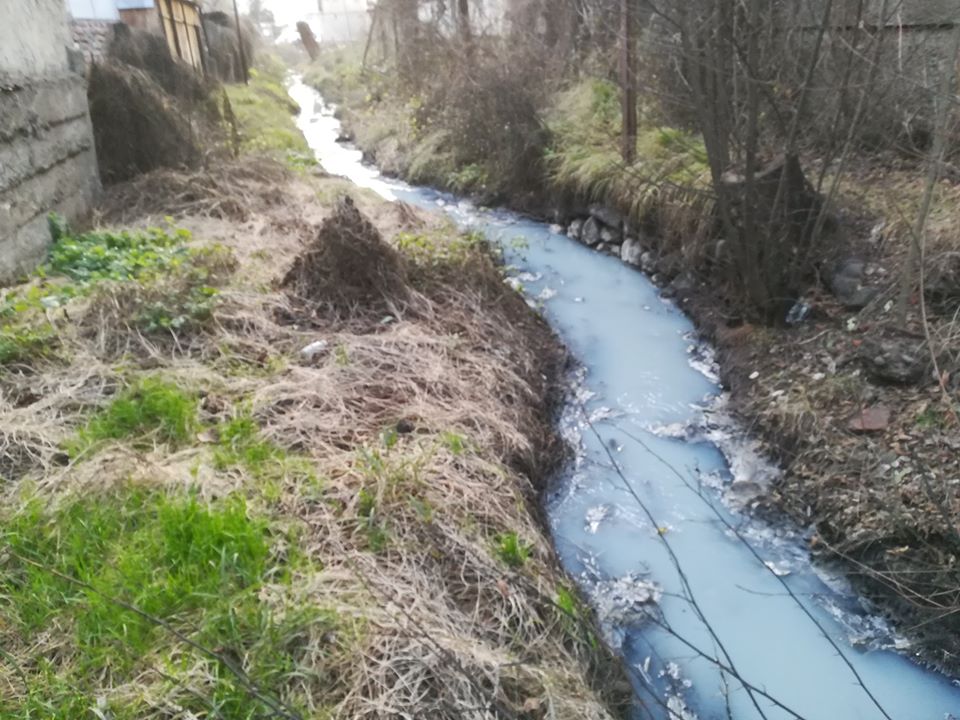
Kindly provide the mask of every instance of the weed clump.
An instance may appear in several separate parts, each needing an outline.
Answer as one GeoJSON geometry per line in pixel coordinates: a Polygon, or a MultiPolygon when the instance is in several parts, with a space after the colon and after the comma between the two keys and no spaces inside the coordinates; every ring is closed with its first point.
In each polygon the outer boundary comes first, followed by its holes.
{"type": "Polygon", "coordinates": [[[221,471],[240,468],[251,476],[258,483],[259,489],[269,499],[275,498],[279,493],[278,483],[285,479],[302,480],[316,489],[319,481],[309,460],[292,454],[263,436],[258,422],[245,410],[216,428],[217,442],[213,455],[214,467],[221,471]]]}
{"type": "Polygon", "coordinates": [[[546,154],[549,175],[557,186],[585,199],[615,206],[639,220],[658,210],[661,203],[687,191],[705,188],[709,177],[707,155],[702,140],[679,129],[650,125],[641,128],[638,139],[637,161],[628,167],[623,164],[618,143],[621,121],[619,89],[611,82],[599,80],[586,80],[559,94],[546,116],[552,140],[546,154]]]}
{"type": "Polygon", "coordinates": [[[346,319],[365,313],[398,312],[408,299],[407,272],[402,256],[385,242],[371,222],[361,214],[349,196],[343,196],[337,203],[334,214],[325,220],[314,242],[297,259],[281,284],[298,300],[315,313],[346,319]]]}
{"type": "Polygon", "coordinates": [[[101,176],[105,184],[124,181],[159,167],[195,167],[203,155],[197,143],[190,116],[148,72],[111,60],[92,65],[89,82],[90,109],[101,176]]]}
{"type": "Polygon", "coordinates": [[[287,165],[267,157],[257,156],[217,164],[206,169],[190,172],[180,172],[169,170],[157,170],[140,177],[133,181],[108,188],[102,205],[103,217],[112,222],[124,222],[149,214],[190,215],[242,221],[248,220],[253,212],[259,212],[281,204],[287,199],[277,187],[290,178],[290,170],[287,165]]]}
{"type": "Polygon", "coordinates": [[[532,552],[533,548],[522,540],[516,532],[508,532],[500,535],[496,538],[496,556],[509,567],[514,569],[522,567],[528,560],[532,552]]]}

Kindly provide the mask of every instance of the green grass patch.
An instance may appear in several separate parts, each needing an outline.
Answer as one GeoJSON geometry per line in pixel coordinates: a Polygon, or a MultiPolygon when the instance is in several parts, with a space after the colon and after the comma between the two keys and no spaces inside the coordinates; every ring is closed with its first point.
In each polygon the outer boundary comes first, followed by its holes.
{"type": "Polygon", "coordinates": [[[637,161],[625,167],[620,152],[621,115],[619,89],[609,81],[588,79],[555,96],[546,117],[551,139],[546,155],[547,167],[553,182],[591,200],[615,206],[639,218],[654,208],[664,193],[673,190],[704,187],[710,178],[707,155],[701,139],[682,130],[642,122],[638,134],[637,161]]]}
{"type": "Polygon", "coordinates": [[[260,55],[257,67],[251,70],[249,85],[228,85],[226,89],[236,120],[241,138],[241,149],[245,152],[265,152],[279,155],[297,167],[312,166],[316,164],[308,144],[296,124],[295,119],[301,109],[287,92],[285,85],[285,67],[270,55],[260,55]]]}
{"type": "Polygon", "coordinates": [[[206,284],[220,278],[226,268],[232,268],[232,255],[224,248],[189,248],[186,244],[191,238],[189,231],[169,225],[134,231],[100,230],[76,234],[62,217],[52,213],[48,221],[54,241],[48,261],[37,269],[34,281],[27,286],[9,291],[0,300],[0,366],[29,362],[51,354],[58,341],[58,334],[48,318],[49,313],[64,306],[74,299],[96,293],[101,285],[121,283],[126,286],[121,295],[129,300],[146,293],[152,295],[135,314],[132,321],[141,331],[175,330],[210,319],[218,291],[206,284]],[[176,280],[174,292],[160,292],[161,286],[176,280]]]}
{"type": "Polygon", "coordinates": [[[509,567],[517,569],[523,566],[531,556],[532,552],[532,546],[523,541],[516,532],[508,532],[497,536],[495,539],[495,550],[497,557],[509,567]]]}
{"type": "Polygon", "coordinates": [[[147,377],[125,390],[104,409],[96,414],[79,433],[77,439],[69,445],[68,450],[74,458],[84,451],[101,443],[113,440],[124,440],[132,442],[135,446],[148,447],[160,442],[175,447],[189,444],[198,428],[196,396],[181,389],[177,386],[155,377],[147,377]]]}
{"type": "Polygon", "coordinates": [[[17,324],[6,325],[0,328],[0,366],[30,361],[48,355],[51,351],[56,341],[56,334],[54,329],[48,322],[39,325],[17,324]]]}
{"type": "Polygon", "coordinates": [[[262,436],[259,425],[247,411],[240,411],[237,415],[217,428],[218,443],[214,451],[214,466],[221,471],[236,467],[244,468],[258,483],[260,492],[270,501],[279,497],[283,481],[291,479],[303,483],[315,493],[320,490],[320,483],[312,464],[308,458],[293,455],[262,436]]]}
{"type": "MultiPolygon", "coordinates": [[[[30,689],[26,701],[5,706],[0,698],[0,716],[12,718],[87,718],[106,688],[137,680],[146,664],[156,664],[172,676],[204,663],[207,688],[197,681],[197,695],[186,696],[187,708],[206,716],[211,705],[218,708],[217,717],[244,719],[262,716],[263,710],[225,665],[184,644],[157,621],[168,623],[208,649],[227,654],[265,693],[275,695],[289,681],[307,676],[298,666],[305,628],[320,623],[336,628],[338,617],[307,605],[277,614],[260,599],[265,582],[289,584],[290,560],[278,561],[270,550],[275,539],[267,520],[253,515],[242,497],[234,495],[210,504],[189,493],[173,493],[128,486],[113,494],[73,499],[51,513],[39,498],[5,518],[0,535],[5,552],[0,554],[0,593],[4,598],[3,619],[27,647],[43,645],[45,635],[54,633],[60,646],[65,632],[73,651],[42,656],[24,667],[30,689]]],[[[140,717],[135,707],[117,706],[110,717],[140,717]]]]}
{"type": "Polygon", "coordinates": [[[368,551],[378,553],[384,550],[389,542],[389,535],[384,524],[379,516],[377,502],[375,495],[366,489],[360,489],[357,500],[357,511],[359,528],[366,536],[368,551]]]}

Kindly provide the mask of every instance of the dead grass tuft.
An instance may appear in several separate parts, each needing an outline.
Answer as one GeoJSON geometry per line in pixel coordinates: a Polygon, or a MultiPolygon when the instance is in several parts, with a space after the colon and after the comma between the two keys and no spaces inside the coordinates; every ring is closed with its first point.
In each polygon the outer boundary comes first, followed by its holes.
{"type": "Polygon", "coordinates": [[[150,215],[198,216],[227,220],[246,221],[255,213],[283,204],[285,197],[280,189],[292,172],[280,162],[266,157],[248,156],[238,160],[214,163],[211,167],[193,172],[159,169],[126,183],[108,188],[100,208],[101,222],[121,224],[150,215]]]}
{"type": "Polygon", "coordinates": [[[400,318],[409,297],[404,260],[396,250],[386,244],[370,220],[363,216],[349,196],[343,196],[338,201],[333,215],[325,220],[315,239],[301,256],[297,259],[281,284],[311,313],[342,320],[360,315],[381,315],[388,313],[400,318]]]}

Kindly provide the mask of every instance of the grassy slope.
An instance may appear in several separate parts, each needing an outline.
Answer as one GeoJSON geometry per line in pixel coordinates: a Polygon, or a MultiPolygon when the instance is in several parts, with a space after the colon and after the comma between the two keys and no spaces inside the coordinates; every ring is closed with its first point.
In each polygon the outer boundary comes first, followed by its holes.
{"type": "Polygon", "coordinates": [[[268,152],[287,157],[310,156],[310,149],[296,125],[295,118],[300,109],[287,93],[284,85],[287,69],[277,58],[266,54],[259,54],[255,67],[250,70],[250,83],[246,85],[227,85],[226,90],[239,132],[240,148],[242,152],[268,152]]]}
{"type": "MultiPolygon", "coordinates": [[[[293,717],[456,717],[492,701],[530,717],[608,718],[594,683],[614,702],[625,696],[619,673],[592,633],[588,614],[568,588],[535,517],[543,458],[558,455],[548,421],[548,384],[560,352],[548,330],[504,284],[484,245],[428,218],[410,216],[358,192],[354,199],[388,238],[397,234],[408,292],[385,324],[383,311],[352,307],[331,316],[278,287],[284,271],[312,240],[333,199],[352,189],[341,181],[298,178],[267,160],[249,159],[181,179],[168,172],[113,191],[106,205],[128,215],[131,204],[157,214],[186,212],[148,231],[73,233],[63,227],[53,258],[38,276],[4,293],[0,371],[0,713],[4,718],[293,717]],[[299,350],[320,339],[327,349],[310,362],[299,350]],[[243,203],[227,203],[223,193],[243,193],[243,203]]],[[[301,146],[274,107],[277,88],[262,88],[258,77],[250,89],[232,88],[242,131],[252,147],[266,125],[270,150],[301,146]]]]}

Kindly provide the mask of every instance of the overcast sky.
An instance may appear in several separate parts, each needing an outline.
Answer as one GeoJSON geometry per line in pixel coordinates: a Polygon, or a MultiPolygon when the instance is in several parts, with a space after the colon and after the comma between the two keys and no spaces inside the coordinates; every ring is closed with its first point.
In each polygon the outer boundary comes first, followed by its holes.
{"type": "MultiPolygon", "coordinates": [[[[316,12],[318,7],[316,0],[264,0],[263,5],[273,12],[278,25],[285,25],[294,23],[301,19],[309,13],[316,12]]],[[[247,11],[249,7],[249,0],[239,0],[239,4],[242,11],[247,11]]]]}

